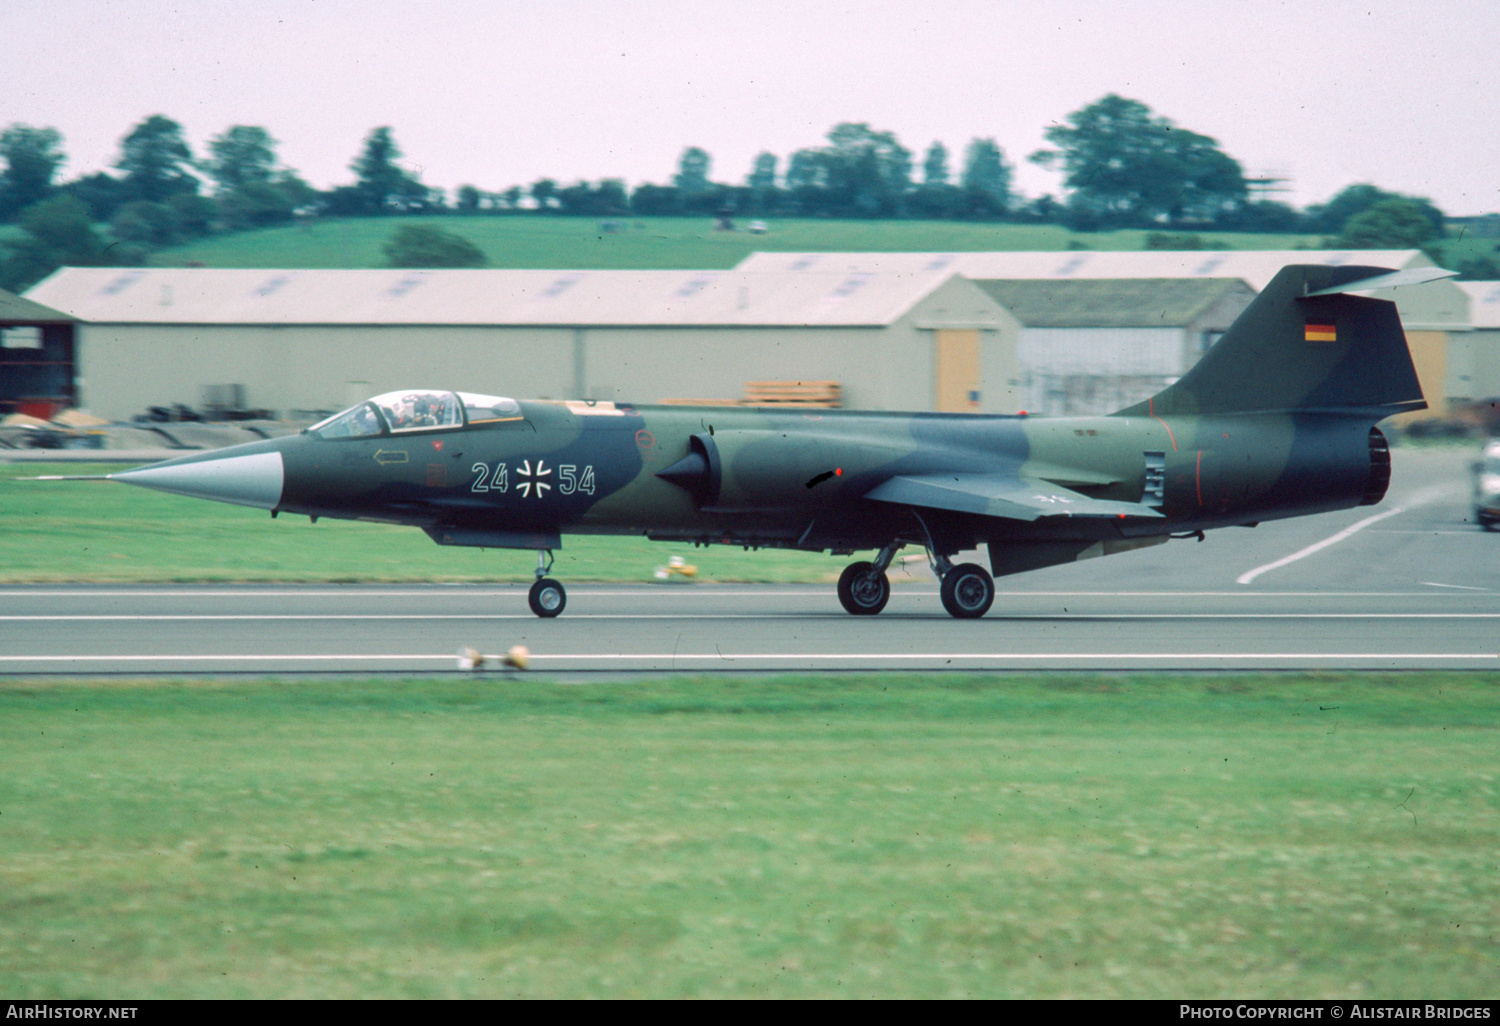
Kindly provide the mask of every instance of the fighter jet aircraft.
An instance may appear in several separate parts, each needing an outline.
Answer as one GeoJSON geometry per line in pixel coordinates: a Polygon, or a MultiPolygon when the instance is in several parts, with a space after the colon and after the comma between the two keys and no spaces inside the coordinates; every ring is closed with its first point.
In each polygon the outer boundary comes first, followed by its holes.
{"type": "Polygon", "coordinates": [[[529,401],[457,391],[407,389],[376,396],[291,436],[197,454],[110,475],[105,479],[282,513],[419,526],[438,544],[537,550],[539,560],[529,606],[541,618],[563,612],[566,589],[548,573],[565,533],[642,535],[657,540],[853,553],[874,549],[874,560],[849,563],[837,585],[839,600],[851,615],[877,615],[891,595],[886,571],[899,548],[920,545],[941,582],[941,603],[954,618],[981,618],[996,597],[993,577],[1149,546],[1212,529],[1377,503],[1390,483],[1390,457],[1378,420],[1426,406],[1393,302],[1349,294],[1447,277],[1444,270],[1296,265],[1282,270],[1193,369],[1152,399],[1109,416],[1078,418],[632,405],[589,401],[529,401]],[[990,566],[951,563],[953,555],[986,544],[990,566]]]}

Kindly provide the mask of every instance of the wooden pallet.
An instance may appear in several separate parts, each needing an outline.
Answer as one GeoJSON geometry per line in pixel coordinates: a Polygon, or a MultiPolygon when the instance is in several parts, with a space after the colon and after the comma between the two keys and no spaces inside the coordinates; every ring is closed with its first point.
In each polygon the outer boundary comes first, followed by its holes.
{"type": "Polygon", "coordinates": [[[842,403],[841,384],[836,381],[756,381],[746,383],[744,404],[752,406],[789,406],[815,408],[838,408],[842,403]]]}

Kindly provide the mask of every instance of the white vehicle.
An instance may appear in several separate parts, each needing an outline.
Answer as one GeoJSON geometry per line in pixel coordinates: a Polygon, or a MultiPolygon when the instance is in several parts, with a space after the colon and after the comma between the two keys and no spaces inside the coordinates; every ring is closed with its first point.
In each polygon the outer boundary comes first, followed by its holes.
{"type": "Polygon", "coordinates": [[[1477,521],[1485,530],[1495,530],[1500,521],[1500,439],[1488,444],[1481,459],[1474,463],[1475,515],[1477,521]]]}

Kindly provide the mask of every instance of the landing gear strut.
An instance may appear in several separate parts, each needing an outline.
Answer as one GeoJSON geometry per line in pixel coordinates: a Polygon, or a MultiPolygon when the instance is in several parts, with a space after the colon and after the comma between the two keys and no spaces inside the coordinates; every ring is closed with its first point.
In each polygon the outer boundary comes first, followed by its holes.
{"type": "Polygon", "coordinates": [[[561,583],[545,575],[550,572],[553,562],[552,550],[538,550],[538,566],[536,572],[536,580],[530,589],[528,599],[531,610],[539,617],[548,618],[555,617],[562,612],[566,604],[566,591],[561,583]]]}
{"type": "Polygon", "coordinates": [[[995,590],[992,576],[983,566],[970,563],[954,566],[947,555],[939,551],[923,517],[913,512],[924,533],[928,558],[933,571],[940,581],[940,598],[945,609],[953,618],[974,619],[982,617],[992,605],[995,595],[995,590]]]}
{"type": "Polygon", "coordinates": [[[899,546],[892,545],[880,550],[874,562],[858,562],[851,564],[842,572],[838,584],[838,595],[841,603],[848,613],[855,615],[876,615],[886,606],[890,595],[890,584],[885,572],[899,546]]]}

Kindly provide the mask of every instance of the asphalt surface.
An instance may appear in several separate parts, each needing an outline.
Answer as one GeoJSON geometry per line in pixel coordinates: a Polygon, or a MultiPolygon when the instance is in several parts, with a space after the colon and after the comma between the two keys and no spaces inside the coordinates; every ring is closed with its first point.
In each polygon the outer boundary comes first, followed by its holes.
{"type": "Polygon", "coordinates": [[[1471,521],[1468,450],[1397,450],[1391,492],[1380,506],[1210,533],[1205,541],[1179,540],[1151,549],[1000,579],[994,608],[982,621],[954,621],[941,609],[935,579],[919,557],[892,571],[893,596],[885,612],[871,619],[844,614],[831,586],[760,586],[721,584],[568,585],[568,608],[557,620],[540,620],[527,611],[525,586],[0,586],[0,674],[459,672],[457,655],[466,646],[494,656],[520,644],[531,652],[531,672],[573,677],[664,672],[885,670],[1500,669],[1500,533],[1481,532],[1471,521]]]}

